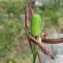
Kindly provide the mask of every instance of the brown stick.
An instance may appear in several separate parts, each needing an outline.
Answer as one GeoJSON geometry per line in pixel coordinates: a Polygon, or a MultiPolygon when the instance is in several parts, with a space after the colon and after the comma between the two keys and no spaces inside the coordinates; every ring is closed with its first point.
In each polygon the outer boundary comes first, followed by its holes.
{"type": "Polygon", "coordinates": [[[42,63],[40,55],[40,52],[38,50],[38,54],[39,62],[42,63]]]}
{"type": "Polygon", "coordinates": [[[63,43],[63,38],[54,39],[46,38],[42,38],[42,41],[45,43],[54,44],[63,43]]]}
{"type": "Polygon", "coordinates": [[[53,39],[51,39],[46,36],[48,34],[42,33],[40,35],[41,39],[42,37],[42,42],[46,43],[53,44],[63,43],[63,38],[53,39]]]}
{"type": "Polygon", "coordinates": [[[51,53],[46,46],[42,43],[41,43],[35,39],[33,39],[35,38],[31,35],[26,36],[29,38],[27,39],[39,46],[43,52],[45,54],[49,56],[53,59],[54,59],[54,58],[51,53]]]}
{"type": "Polygon", "coordinates": [[[29,9],[27,4],[26,3],[25,15],[25,26],[27,29],[28,31],[29,25],[29,21],[28,23],[29,19],[29,9]]]}

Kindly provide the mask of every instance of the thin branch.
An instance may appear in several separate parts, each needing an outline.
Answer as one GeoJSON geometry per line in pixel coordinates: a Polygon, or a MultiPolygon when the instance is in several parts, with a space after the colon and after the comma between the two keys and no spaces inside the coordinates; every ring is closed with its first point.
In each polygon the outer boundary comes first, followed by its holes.
{"type": "Polygon", "coordinates": [[[54,58],[48,48],[42,43],[41,43],[35,39],[32,35],[28,35],[27,37],[29,38],[27,39],[39,46],[43,52],[45,54],[51,57],[51,59],[55,59],[54,58]]]}
{"type": "Polygon", "coordinates": [[[26,4],[25,15],[25,25],[28,30],[29,27],[29,11],[28,4],[26,4]]]}
{"type": "Polygon", "coordinates": [[[48,38],[44,38],[41,40],[45,43],[54,44],[63,43],[63,38],[53,39],[48,38]]]}
{"type": "Polygon", "coordinates": [[[30,23],[29,22],[31,17],[34,13],[33,10],[29,4],[24,4],[26,5],[25,14],[25,26],[28,32],[30,32],[29,29],[29,25],[30,23]]]}
{"type": "Polygon", "coordinates": [[[53,39],[48,38],[45,34],[44,32],[42,35],[41,33],[42,42],[46,43],[53,44],[63,43],[63,38],[53,39]]]}
{"type": "Polygon", "coordinates": [[[39,51],[38,50],[38,54],[39,62],[42,63],[39,51]]]}

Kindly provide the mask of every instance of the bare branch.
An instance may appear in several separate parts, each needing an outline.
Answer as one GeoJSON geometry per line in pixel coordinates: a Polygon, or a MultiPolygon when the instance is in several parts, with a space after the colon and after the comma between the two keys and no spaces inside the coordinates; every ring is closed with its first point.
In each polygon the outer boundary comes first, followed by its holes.
{"type": "Polygon", "coordinates": [[[25,15],[25,25],[28,30],[29,24],[29,11],[28,4],[26,4],[25,15]]]}
{"type": "Polygon", "coordinates": [[[31,17],[34,13],[33,10],[29,4],[26,4],[25,15],[25,26],[28,32],[30,32],[29,29],[29,25],[30,23],[29,22],[31,17]]]}
{"type": "Polygon", "coordinates": [[[42,42],[46,43],[53,44],[63,43],[63,38],[53,39],[48,38],[45,34],[46,33],[42,34],[41,33],[42,42]]]}
{"type": "Polygon", "coordinates": [[[28,35],[27,38],[28,36],[28,41],[29,39],[31,43],[32,42],[39,46],[43,52],[45,54],[49,56],[53,59],[54,59],[54,58],[51,53],[48,49],[44,44],[45,43],[41,43],[35,39],[32,35],[28,35]]]}
{"type": "Polygon", "coordinates": [[[54,44],[63,43],[63,38],[53,39],[48,38],[44,38],[41,40],[45,43],[54,44]]]}
{"type": "Polygon", "coordinates": [[[39,62],[42,63],[39,51],[38,50],[38,54],[39,62]]]}

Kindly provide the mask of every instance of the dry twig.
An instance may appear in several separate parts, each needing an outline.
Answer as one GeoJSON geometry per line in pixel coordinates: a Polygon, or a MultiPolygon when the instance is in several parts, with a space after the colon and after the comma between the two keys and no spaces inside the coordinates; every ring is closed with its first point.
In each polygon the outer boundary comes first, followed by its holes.
{"type": "Polygon", "coordinates": [[[42,42],[46,43],[53,44],[63,43],[63,38],[52,39],[48,38],[45,34],[41,34],[42,42]]]}
{"type": "Polygon", "coordinates": [[[29,35],[27,36],[29,41],[31,41],[40,47],[44,54],[48,55],[49,56],[53,59],[54,59],[54,58],[48,48],[42,43],[41,43],[35,39],[32,35],[29,35]]]}
{"type": "Polygon", "coordinates": [[[40,56],[40,52],[38,50],[38,54],[39,62],[42,63],[41,57],[40,56]]]}

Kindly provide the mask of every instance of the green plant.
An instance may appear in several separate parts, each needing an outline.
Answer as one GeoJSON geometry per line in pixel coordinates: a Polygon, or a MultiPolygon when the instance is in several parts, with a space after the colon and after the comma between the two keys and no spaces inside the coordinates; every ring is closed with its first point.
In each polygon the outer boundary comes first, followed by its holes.
{"type": "Polygon", "coordinates": [[[18,16],[23,13],[24,13],[24,3],[20,1],[1,1],[0,4],[0,8],[2,8],[8,12],[6,13],[13,13],[13,14],[18,16]]]}
{"type": "Polygon", "coordinates": [[[40,37],[41,29],[40,29],[41,18],[40,15],[37,14],[34,14],[34,12],[33,12],[32,8],[28,4],[26,5],[26,11],[25,11],[26,13],[25,13],[25,26],[26,26],[26,33],[27,33],[28,41],[29,41],[29,44],[33,55],[33,63],[35,63],[36,60],[36,58],[38,54],[38,58],[39,58],[40,63],[41,63],[41,58],[40,58],[40,55],[38,50],[38,46],[40,47],[44,54],[49,55],[51,58],[54,59],[54,57],[52,55],[50,51],[47,49],[47,47],[45,47],[45,45],[43,43],[41,43],[42,40],[41,40],[41,36],[40,37]],[[31,20],[30,21],[32,21],[30,23],[31,24],[31,27],[28,26],[29,22],[28,22],[28,19],[30,19],[31,18],[31,20]],[[29,28],[31,28],[29,32],[29,28]],[[30,32],[30,31],[32,31],[30,32]],[[37,46],[37,45],[39,45],[37,46]]]}
{"type": "Polygon", "coordinates": [[[34,14],[31,18],[31,28],[30,26],[32,35],[37,36],[39,35],[41,31],[39,30],[41,30],[40,27],[41,22],[41,18],[38,14],[34,14]]]}
{"type": "Polygon", "coordinates": [[[43,14],[45,17],[49,17],[53,15],[53,11],[49,9],[46,9],[43,14]]]}
{"type": "Polygon", "coordinates": [[[33,8],[35,13],[37,13],[41,15],[42,14],[42,10],[38,7],[35,7],[33,8]]]}
{"type": "MultiPolygon", "coordinates": [[[[30,26],[31,30],[31,34],[35,37],[35,39],[39,40],[38,37],[39,39],[39,35],[41,31],[40,26],[41,22],[41,18],[40,15],[36,14],[33,14],[31,18],[31,28],[30,26]]],[[[33,63],[35,63],[36,58],[38,49],[36,45],[35,45],[32,47],[31,48],[33,55],[33,63]]],[[[30,45],[32,45],[31,42],[30,45]]]]}
{"type": "Polygon", "coordinates": [[[58,24],[58,19],[60,18],[56,15],[52,15],[51,18],[51,24],[54,25],[58,24]]]}
{"type": "Polygon", "coordinates": [[[14,42],[18,34],[20,33],[21,29],[21,24],[20,26],[18,20],[14,19],[8,19],[8,14],[7,14],[4,12],[0,12],[0,58],[5,57],[8,53],[12,51],[12,49],[14,46],[14,42]]]}

